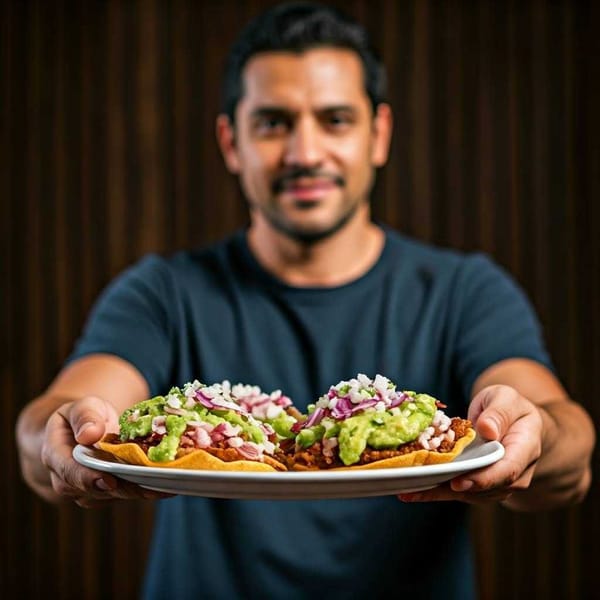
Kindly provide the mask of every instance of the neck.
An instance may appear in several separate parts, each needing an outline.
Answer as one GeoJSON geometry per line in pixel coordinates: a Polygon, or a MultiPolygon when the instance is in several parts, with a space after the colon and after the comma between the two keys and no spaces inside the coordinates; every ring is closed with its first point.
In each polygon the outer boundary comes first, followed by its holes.
{"type": "Polygon", "coordinates": [[[289,285],[304,287],[322,286],[333,287],[349,283],[366,273],[378,260],[384,244],[384,232],[370,221],[369,207],[366,203],[345,226],[327,238],[311,244],[305,244],[293,239],[274,229],[258,214],[253,214],[251,225],[248,231],[248,242],[250,249],[262,267],[289,285]]]}

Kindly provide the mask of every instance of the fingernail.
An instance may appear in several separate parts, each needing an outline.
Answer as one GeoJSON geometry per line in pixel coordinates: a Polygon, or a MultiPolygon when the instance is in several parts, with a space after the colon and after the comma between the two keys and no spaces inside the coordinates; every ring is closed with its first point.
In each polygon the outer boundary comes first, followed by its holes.
{"type": "Polygon", "coordinates": [[[160,497],[158,492],[152,490],[144,489],[143,488],[142,495],[145,499],[157,499],[160,497]]]}
{"type": "Polygon", "coordinates": [[[499,426],[497,422],[493,419],[489,419],[488,418],[487,423],[494,439],[497,439],[499,435],[499,426]]]}
{"type": "Polygon", "coordinates": [[[405,494],[401,494],[398,496],[401,501],[406,502],[416,502],[420,500],[421,496],[421,494],[417,493],[409,493],[405,494]]]}
{"type": "Polygon", "coordinates": [[[109,485],[104,479],[100,478],[96,480],[95,481],[95,486],[102,491],[109,491],[112,489],[109,485]]]}
{"type": "Polygon", "coordinates": [[[454,483],[453,486],[454,490],[457,491],[462,492],[467,491],[473,487],[473,481],[467,480],[462,480],[464,481],[459,481],[454,483]]]}
{"type": "Polygon", "coordinates": [[[95,424],[92,422],[86,422],[79,428],[76,434],[76,438],[77,437],[81,436],[84,432],[92,426],[95,424]]]}

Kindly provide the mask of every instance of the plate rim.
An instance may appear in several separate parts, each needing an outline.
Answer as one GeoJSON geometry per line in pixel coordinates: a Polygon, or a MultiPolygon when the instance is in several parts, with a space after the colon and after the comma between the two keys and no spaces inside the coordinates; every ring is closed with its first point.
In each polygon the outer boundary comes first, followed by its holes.
{"type": "Polygon", "coordinates": [[[115,460],[106,460],[97,456],[102,451],[92,446],[77,445],[73,450],[73,459],[88,468],[117,475],[124,475],[171,480],[214,480],[238,482],[279,482],[283,483],[302,482],[306,483],[355,481],[385,479],[417,479],[439,475],[458,474],[488,466],[503,458],[505,451],[504,447],[499,441],[491,440],[487,441],[477,437],[471,446],[467,447],[461,456],[475,450],[485,449],[485,453],[471,458],[458,458],[450,462],[441,464],[353,471],[317,471],[265,472],[169,469],[139,465],[129,465],[115,460]]]}

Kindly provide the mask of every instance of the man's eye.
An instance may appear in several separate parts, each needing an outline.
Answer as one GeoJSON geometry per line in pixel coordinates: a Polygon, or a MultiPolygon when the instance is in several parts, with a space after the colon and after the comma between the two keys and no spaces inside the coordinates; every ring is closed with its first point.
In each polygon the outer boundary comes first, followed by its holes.
{"type": "Polygon", "coordinates": [[[336,130],[343,129],[350,126],[354,122],[351,116],[347,114],[341,113],[333,113],[328,115],[326,119],[326,125],[336,130]]]}
{"type": "Polygon", "coordinates": [[[280,117],[271,116],[273,117],[261,117],[255,121],[255,130],[259,133],[265,135],[282,133],[287,130],[287,124],[286,120],[280,117]]]}

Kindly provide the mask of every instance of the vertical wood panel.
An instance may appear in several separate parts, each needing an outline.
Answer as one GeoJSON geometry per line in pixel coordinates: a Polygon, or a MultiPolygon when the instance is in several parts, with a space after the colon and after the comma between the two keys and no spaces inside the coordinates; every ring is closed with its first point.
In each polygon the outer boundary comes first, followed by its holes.
{"type": "Polygon", "coordinates": [[[431,240],[431,219],[432,183],[430,138],[431,134],[430,125],[430,82],[428,76],[430,72],[430,4],[427,0],[415,4],[413,27],[415,32],[413,49],[414,57],[411,76],[411,108],[412,120],[411,155],[414,186],[413,193],[412,218],[411,222],[413,231],[417,231],[426,240],[431,240]]]}
{"type": "Polygon", "coordinates": [[[519,130],[518,123],[520,90],[518,76],[520,59],[517,46],[516,15],[516,0],[511,0],[509,4],[508,27],[507,35],[508,39],[508,79],[507,83],[508,93],[508,134],[507,151],[509,155],[508,164],[509,196],[506,200],[510,214],[510,229],[506,232],[510,241],[508,257],[515,277],[521,278],[522,244],[522,237],[519,233],[520,227],[520,208],[522,200],[519,183],[521,156],[519,141],[519,130]]]}
{"type": "Polygon", "coordinates": [[[164,168],[161,164],[162,131],[159,113],[159,63],[160,59],[159,26],[159,8],[156,0],[150,0],[140,4],[138,18],[138,62],[135,73],[136,83],[136,126],[137,132],[136,145],[139,150],[140,174],[141,213],[136,227],[140,245],[145,251],[156,250],[163,251],[165,238],[161,233],[165,225],[163,177],[164,168]]]}
{"type": "Polygon", "coordinates": [[[125,90],[124,81],[128,76],[123,59],[128,50],[126,25],[124,17],[123,3],[111,2],[107,4],[107,28],[106,83],[106,98],[107,150],[106,154],[107,218],[109,222],[107,248],[110,272],[114,273],[122,268],[127,256],[126,238],[130,233],[126,226],[127,199],[126,178],[126,122],[124,95],[125,90]]]}
{"type": "Polygon", "coordinates": [[[446,108],[438,104],[437,109],[441,114],[446,130],[444,152],[447,159],[441,161],[444,168],[445,175],[441,188],[441,198],[436,208],[439,212],[436,220],[441,226],[442,230],[438,235],[447,244],[464,247],[465,243],[464,218],[464,197],[465,175],[463,167],[464,161],[464,129],[465,125],[464,112],[464,51],[465,46],[462,7],[459,2],[445,3],[445,45],[442,49],[440,76],[445,79],[445,89],[442,97],[446,108]]]}
{"type": "MultiPolygon", "coordinates": [[[[9,115],[14,114],[14,96],[10,83],[15,77],[12,68],[12,56],[16,49],[16,42],[13,38],[11,26],[16,20],[12,7],[3,3],[0,7],[0,252],[0,281],[9,282],[14,280],[12,229],[12,221],[13,203],[8,201],[13,192],[12,162],[10,148],[14,125],[9,115]]],[[[14,390],[12,372],[13,362],[10,350],[15,342],[14,322],[11,318],[12,296],[13,286],[5,285],[0,288],[0,388],[2,395],[0,399],[0,407],[10,423],[16,418],[17,408],[14,404],[14,390]]],[[[5,525],[6,533],[0,537],[0,554],[4,560],[4,568],[0,570],[0,589],[14,589],[15,577],[19,562],[16,552],[11,552],[11,536],[16,534],[14,519],[5,525]]],[[[17,468],[12,449],[12,432],[3,432],[0,448],[3,456],[8,457],[6,468],[6,480],[10,486],[17,478],[17,468]]],[[[6,515],[17,515],[17,495],[13,493],[1,494],[0,511],[6,515]]]]}
{"type": "MultiPolygon", "coordinates": [[[[2,330],[0,386],[4,415],[2,443],[8,492],[1,500],[6,523],[0,534],[3,565],[0,582],[18,583],[22,597],[132,598],[138,593],[154,508],[142,502],[95,512],[49,507],[33,496],[19,480],[12,428],[20,406],[41,391],[68,354],[95,297],[115,274],[148,251],[166,252],[212,241],[248,220],[236,183],[226,172],[214,140],[214,118],[218,111],[220,75],[225,53],[241,25],[273,0],[82,2],[10,0],[0,4],[0,323],[2,330]]],[[[490,252],[528,292],[540,316],[556,366],[574,397],[584,403],[598,423],[600,387],[595,373],[600,363],[600,235],[599,51],[600,13],[599,3],[559,1],[377,0],[335,1],[368,25],[388,67],[395,128],[389,166],[381,172],[374,193],[375,217],[419,238],[460,248],[490,252]]],[[[515,515],[491,506],[474,511],[472,528],[476,540],[481,597],[589,597],[596,588],[594,560],[600,550],[599,484],[595,480],[591,495],[581,507],[539,515],[515,515]]]]}

